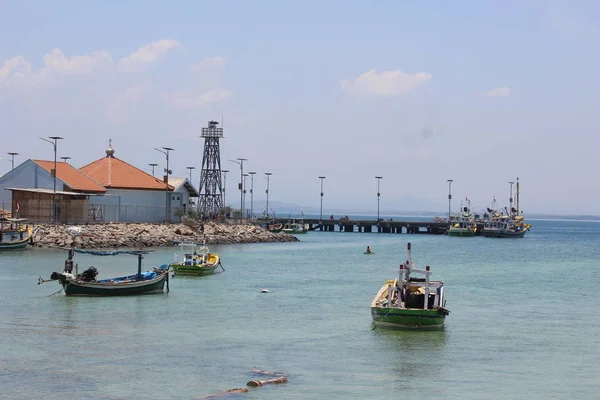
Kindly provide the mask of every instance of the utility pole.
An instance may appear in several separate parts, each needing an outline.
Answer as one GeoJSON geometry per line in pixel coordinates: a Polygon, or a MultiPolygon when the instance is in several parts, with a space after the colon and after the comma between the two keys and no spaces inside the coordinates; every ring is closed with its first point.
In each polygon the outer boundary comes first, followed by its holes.
{"type": "Polygon", "coordinates": [[[269,172],[266,172],[265,174],[267,178],[266,195],[266,214],[268,220],[269,214],[269,188],[270,176],[273,174],[269,172]]]}
{"type": "Polygon", "coordinates": [[[165,176],[164,181],[166,185],[166,196],[165,213],[166,219],[165,217],[165,222],[170,222],[170,204],[171,196],[169,193],[169,186],[168,179],[171,172],[169,168],[169,152],[175,149],[168,147],[162,147],[162,150],[156,148],[154,149],[166,155],[166,163],[165,176]]]}
{"type": "Polygon", "coordinates": [[[52,144],[54,149],[54,167],[52,172],[53,180],[53,218],[53,222],[56,226],[57,220],[56,195],[56,179],[57,157],[57,140],[64,139],[61,137],[53,136],[48,138],[53,140],[52,141],[45,138],[39,137],[43,140],[52,144]]]}
{"type": "Polygon", "coordinates": [[[318,177],[320,180],[321,185],[320,198],[320,223],[322,223],[323,204],[323,194],[324,196],[323,187],[323,180],[327,178],[324,176],[320,176],[318,177]]]}
{"type": "Polygon", "coordinates": [[[236,163],[241,166],[240,167],[240,181],[239,185],[240,195],[240,224],[242,223],[243,213],[243,197],[244,193],[243,186],[243,179],[244,181],[243,174],[243,162],[248,160],[244,158],[237,158],[236,160],[232,160],[230,159],[229,161],[236,163]]]}
{"type": "Polygon", "coordinates": [[[377,221],[379,225],[380,215],[380,185],[380,180],[384,177],[378,176],[374,177],[377,179],[377,221]]]}
{"type": "Polygon", "coordinates": [[[450,180],[447,180],[449,185],[448,200],[449,205],[448,212],[448,220],[450,220],[451,214],[451,199],[452,201],[451,187],[453,180],[449,179],[450,180]]]}
{"type": "Polygon", "coordinates": [[[254,217],[253,212],[253,186],[254,174],[255,176],[256,172],[248,172],[248,173],[251,177],[251,187],[250,192],[251,198],[250,217],[252,218],[254,217]]]}
{"type": "Polygon", "coordinates": [[[13,152],[8,152],[7,154],[11,156],[11,166],[12,164],[11,170],[14,169],[14,157],[17,155],[19,155],[19,153],[13,152]]]}

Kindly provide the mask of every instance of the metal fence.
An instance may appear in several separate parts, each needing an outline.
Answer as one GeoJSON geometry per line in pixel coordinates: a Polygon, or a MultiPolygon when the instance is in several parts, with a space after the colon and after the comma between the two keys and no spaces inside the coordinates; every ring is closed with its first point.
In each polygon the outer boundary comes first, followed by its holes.
{"type": "Polygon", "coordinates": [[[56,213],[52,213],[52,203],[30,201],[25,204],[20,204],[18,212],[14,205],[11,209],[11,204],[4,203],[0,204],[1,213],[7,216],[26,218],[32,223],[53,223],[56,215],[56,222],[62,224],[107,223],[111,222],[160,223],[168,219],[171,222],[180,222],[182,214],[180,209],[172,207],[170,211],[170,218],[167,218],[166,207],[143,206],[137,205],[86,205],[56,202],[56,213]]]}

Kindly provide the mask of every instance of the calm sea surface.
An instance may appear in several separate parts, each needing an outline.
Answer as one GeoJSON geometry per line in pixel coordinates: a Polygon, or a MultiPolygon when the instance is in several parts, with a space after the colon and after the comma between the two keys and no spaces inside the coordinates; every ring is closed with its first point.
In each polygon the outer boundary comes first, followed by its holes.
{"type": "MultiPolygon", "coordinates": [[[[427,235],[310,232],[297,243],[258,244],[215,246],[212,250],[220,253],[225,271],[203,278],[174,277],[170,294],[120,298],[66,298],[63,293],[49,296],[60,288],[57,282],[37,286],[38,275],[48,279],[52,271],[62,271],[66,251],[33,249],[0,253],[0,399],[196,399],[261,378],[250,373],[254,367],[289,373],[289,383],[253,389],[233,398],[256,399],[386,399],[390,394],[405,399],[547,399],[598,398],[600,387],[600,320],[598,313],[600,278],[600,222],[538,220],[524,239],[459,238],[427,235]],[[385,280],[395,278],[408,241],[413,242],[413,258],[418,266],[431,265],[433,278],[445,281],[448,315],[444,330],[431,332],[401,331],[373,327],[368,304],[385,280]],[[375,256],[362,255],[367,244],[375,250],[375,256]]],[[[99,270],[99,278],[135,273],[137,260],[133,256],[99,257],[75,254],[80,271],[91,264],[99,270]]],[[[171,261],[176,248],[162,248],[146,257],[145,268],[171,261]]]]}

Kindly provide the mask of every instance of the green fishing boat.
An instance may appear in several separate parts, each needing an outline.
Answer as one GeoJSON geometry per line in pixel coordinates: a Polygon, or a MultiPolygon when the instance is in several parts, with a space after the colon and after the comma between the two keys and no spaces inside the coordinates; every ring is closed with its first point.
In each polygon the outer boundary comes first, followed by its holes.
{"type": "Polygon", "coordinates": [[[477,231],[477,226],[475,222],[467,220],[463,220],[452,224],[448,231],[448,236],[472,237],[476,235],[477,231]]]}
{"type": "Polygon", "coordinates": [[[200,276],[212,274],[219,265],[224,270],[221,264],[220,257],[218,254],[210,252],[206,244],[199,245],[195,243],[180,243],[180,253],[175,255],[175,261],[168,265],[174,270],[176,275],[200,276]]]}
{"type": "Polygon", "coordinates": [[[373,329],[378,326],[382,326],[402,328],[438,328],[444,326],[445,318],[451,312],[445,308],[443,281],[430,281],[430,267],[426,266],[424,270],[416,269],[411,259],[411,243],[407,244],[408,255],[407,260],[404,264],[400,264],[399,273],[399,278],[386,281],[372,301],[371,306],[371,314],[375,325],[373,329]],[[413,277],[412,274],[422,274],[424,278],[413,277]]]}

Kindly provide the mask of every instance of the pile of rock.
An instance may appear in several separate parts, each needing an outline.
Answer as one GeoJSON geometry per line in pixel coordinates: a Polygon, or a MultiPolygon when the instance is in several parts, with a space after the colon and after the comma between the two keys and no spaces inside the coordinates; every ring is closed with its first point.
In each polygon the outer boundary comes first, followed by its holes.
{"type": "Polygon", "coordinates": [[[193,226],[187,226],[183,224],[157,224],[123,223],[99,224],[81,226],[51,225],[39,225],[35,227],[34,246],[43,247],[58,247],[97,248],[101,249],[125,247],[130,248],[171,246],[180,242],[193,242],[211,244],[253,243],[272,242],[291,242],[299,240],[294,236],[278,233],[273,233],[253,225],[237,225],[219,224],[210,222],[193,226]]]}

